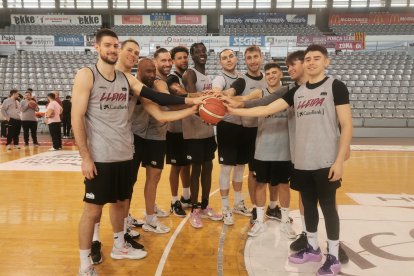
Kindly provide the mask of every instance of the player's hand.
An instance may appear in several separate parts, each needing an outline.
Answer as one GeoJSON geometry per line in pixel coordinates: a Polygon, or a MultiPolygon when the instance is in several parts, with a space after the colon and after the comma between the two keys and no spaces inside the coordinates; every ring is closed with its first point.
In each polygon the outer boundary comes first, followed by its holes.
{"type": "Polygon", "coordinates": [[[199,106],[198,105],[194,105],[189,108],[192,110],[193,114],[197,114],[199,110],[199,106]]]}
{"type": "Polygon", "coordinates": [[[89,180],[93,179],[98,173],[95,165],[92,159],[90,158],[83,158],[82,161],[81,165],[82,173],[85,177],[86,178],[89,180]]]}
{"type": "Polygon", "coordinates": [[[240,108],[244,107],[244,103],[240,101],[235,101],[237,100],[232,99],[232,97],[223,95],[219,98],[222,99],[227,105],[225,106],[229,106],[233,108],[240,108]]]}
{"type": "Polygon", "coordinates": [[[335,162],[331,167],[328,176],[329,181],[332,182],[337,181],[341,179],[343,174],[343,163],[341,162],[335,162]]]}
{"type": "Polygon", "coordinates": [[[230,105],[225,102],[223,103],[224,105],[227,109],[227,113],[231,115],[235,115],[235,110],[237,109],[230,106],[230,105]]]}

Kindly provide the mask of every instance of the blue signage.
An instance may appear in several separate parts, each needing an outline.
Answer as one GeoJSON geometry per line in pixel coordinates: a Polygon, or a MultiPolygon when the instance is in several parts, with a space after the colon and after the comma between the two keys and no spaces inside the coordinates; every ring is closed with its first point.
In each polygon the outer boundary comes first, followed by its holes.
{"type": "Polygon", "coordinates": [[[230,43],[229,41],[230,46],[243,46],[247,47],[253,45],[261,46],[265,46],[265,36],[230,36],[230,43]]]}
{"type": "Polygon", "coordinates": [[[84,36],[80,35],[55,35],[54,38],[54,45],[57,46],[84,46],[84,36]]]}

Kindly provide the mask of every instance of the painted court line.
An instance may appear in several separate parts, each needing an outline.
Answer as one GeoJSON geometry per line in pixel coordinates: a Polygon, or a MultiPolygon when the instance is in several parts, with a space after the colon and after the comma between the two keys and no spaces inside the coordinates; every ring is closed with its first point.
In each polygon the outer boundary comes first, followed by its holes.
{"type": "MultiPolygon", "coordinates": [[[[155,276],[161,276],[167,259],[173,245],[177,237],[186,223],[190,217],[189,213],[181,222],[174,232],[164,250],[163,255],[162,255],[156,271],[155,276]]],[[[219,189],[216,189],[216,190],[210,193],[210,197],[219,192],[219,189]]]]}

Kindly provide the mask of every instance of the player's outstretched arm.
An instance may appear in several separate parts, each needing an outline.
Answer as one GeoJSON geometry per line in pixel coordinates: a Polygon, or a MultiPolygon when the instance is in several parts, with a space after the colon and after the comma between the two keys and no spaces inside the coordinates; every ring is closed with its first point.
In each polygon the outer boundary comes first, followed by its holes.
{"type": "Polygon", "coordinates": [[[337,157],[334,163],[331,167],[329,174],[330,181],[336,181],[342,178],[343,172],[343,164],[346,159],[350,145],[352,137],[353,130],[352,121],[352,116],[351,109],[349,104],[344,104],[342,105],[336,105],[336,111],[337,115],[341,129],[341,131],[339,143],[339,147],[337,157]]]}
{"type": "MultiPolygon", "coordinates": [[[[271,94],[266,96],[259,99],[245,101],[244,103],[244,107],[248,108],[260,106],[265,106],[273,102],[282,97],[281,94],[282,93],[273,93],[271,94]]],[[[283,87],[276,91],[279,92],[283,89],[285,89],[287,88],[283,87]]]]}
{"type": "Polygon", "coordinates": [[[281,111],[284,110],[289,107],[288,103],[284,100],[283,99],[279,99],[266,106],[241,109],[242,108],[236,109],[231,107],[227,105],[227,109],[229,114],[238,116],[253,117],[264,117],[281,111]]]}
{"type": "Polygon", "coordinates": [[[154,103],[148,100],[147,101],[143,101],[143,106],[146,111],[158,121],[164,123],[179,120],[188,116],[192,115],[196,113],[198,109],[198,105],[193,105],[192,107],[174,111],[167,111],[160,109],[160,107],[154,103]]]}
{"type": "Polygon", "coordinates": [[[77,146],[78,146],[79,152],[82,158],[82,163],[81,167],[83,175],[88,179],[93,179],[97,172],[94,162],[90,154],[89,149],[87,145],[87,139],[84,121],[88,105],[90,94],[93,87],[93,75],[92,71],[88,68],[83,68],[78,71],[75,77],[74,82],[72,93],[72,103],[71,120],[72,128],[77,146]]]}

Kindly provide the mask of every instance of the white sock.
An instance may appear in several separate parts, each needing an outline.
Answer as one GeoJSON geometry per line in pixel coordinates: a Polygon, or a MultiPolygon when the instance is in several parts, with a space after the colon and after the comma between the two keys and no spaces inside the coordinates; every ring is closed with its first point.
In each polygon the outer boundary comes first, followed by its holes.
{"type": "Polygon", "coordinates": [[[273,209],[277,206],[277,201],[270,201],[269,206],[272,210],[273,209]]]}
{"type": "Polygon", "coordinates": [[[328,250],[329,254],[334,256],[338,259],[339,244],[339,240],[329,240],[328,238],[328,250]]]}
{"type": "Polygon", "coordinates": [[[183,188],[183,198],[185,199],[189,199],[191,194],[190,192],[190,188],[189,187],[187,188],[183,188]]]}
{"type": "Polygon", "coordinates": [[[121,248],[123,247],[125,243],[124,236],[124,232],[122,231],[120,232],[114,233],[114,246],[117,248],[121,248]]]}
{"type": "Polygon", "coordinates": [[[243,200],[242,196],[241,191],[234,191],[234,195],[235,205],[236,205],[242,201],[243,200]]]}
{"type": "Polygon", "coordinates": [[[262,223],[264,222],[264,213],[265,207],[257,207],[257,220],[262,223]]]}
{"type": "Polygon", "coordinates": [[[224,208],[228,208],[229,207],[229,203],[228,196],[221,196],[222,207],[224,208]]]}
{"type": "Polygon", "coordinates": [[[301,215],[302,226],[303,232],[307,232],[306,229],[306,225],[304,215],[301,215]]]}
{"type": "Polygon", "coordinates": [[[91,266],[91,262],[89,258],[89,257],[91,253],[91,249],[88,249],[84,250],[79,250],[80,254],[80,270],[83,271],[81,272],[86,271],[87,268],[91,266]]]}
{"type": "Polygon", "coordinates": [[[155,214],[151,215],[146,215],[145,219],[146,217],[146,223],[149,224],[152,222],[155,216],[155,214]]]}
{"type": "Polygon", "coordinates": [[[123,230],[124,234],[127,233],[128,219],[128,217],[124,218],[124,223],[123,230]]]}
{"type": "Polygon", "coordinates": [[[175,204],[178,200],[178,196],[173,196],[172,199],[171,203],[172,201],[172,204],[175,204]]]}
{"type": "Polygon", "coordinates": [[[281,222],[283,223],[290,222],[289,215],[289,208],[285,208],[281,207],[281,216],[282,214],[281,222]]]}
{"type": "Polygon", "coordinates": [[[315,251],[316,250],[319,248],[317,236],[317,232],[311,233],[313,232],[307,232],[307,236],[308,242],[312,247],[315,251]]]}
{"type": "Polygon", "coordinates": [[[95,223],[93,237],[92,241],[100,241],[100,223],[98,222],[99,223],[95,223]]]}

